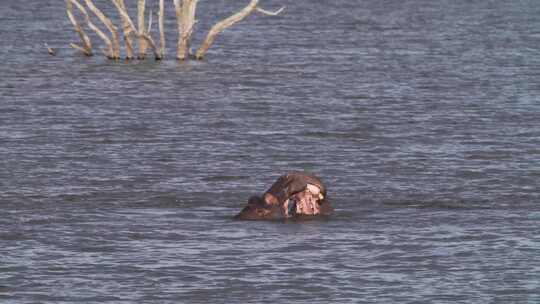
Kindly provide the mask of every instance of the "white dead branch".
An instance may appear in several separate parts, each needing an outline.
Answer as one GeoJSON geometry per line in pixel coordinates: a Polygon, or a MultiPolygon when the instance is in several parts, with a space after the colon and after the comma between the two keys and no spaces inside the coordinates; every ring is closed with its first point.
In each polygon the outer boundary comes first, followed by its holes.
{"type": "Polygon", "coordinates": [[[272,16],[276,16],[280,14],[285,8],[286,7],[282,7],[278,10],[274,12],[263,9],[257,6],[256,11],[265,15],[272,16]]]}
{"type": "MultiPolygon", "coordinates": [[[[81,26],[78,22],[73,13],[73,2],[78,3],[74,0],[66,0],[66,10],[68,17],[73,25],[76,31],[80,38],[83,45],[81,46],[71,42],[70,46],[80,51],[87,56],[92,56],[92,45],[90,39],[81,26]]],[[[81,6],[83,10],[85,8],[81,6]]]]}
{"type": "Polygon", "coordinates": [[[97,8],[91,0],[84,0],[87,6],[98,18],[107,28],[110,31],[112,39],[112,59],[120,59],[120,49],[119,38],[117,29],[112,22],[101,10],[97,8]]]}
{"type": "Polygon", "coordinates": [[[159,54],[160,52],[160,56],[162,59],[165,55],[165,50],[166,46],[165,42],[164,23],[164,0],[159,0],[159,19],[158,24],[160,35],[160,49],[159,54]]]}
{"type": "MultiPolygon", "coordinates": [[[[110,59],[114,59],[114,55],[113,46],[112,42],[107,35],[100,30],[95,24],[91,22],[89,15],[83,5],[82,5],[76,0],[67,0],[76,6],[80,12],[84,15],[85,21],[90,28],[104,41],[107,46],[107,51],[103,51],[106,57],[110,59]]],[[[71,47],[77,48],[77,46],[73,46],[71,47]]]]}
{"type": "Polygon", "coordinates": [[[151,9],[148,15],[148,25],[145,32],[148,33],[150,33],[152,28],[153,20],[153,14],[151,9]]]}
{"type": "MultiPolygon", "coordinates": [[[[130,27],[133,32],[137,33],[140,39],[145,41],[145,43],[151,47],[154,52],[156,60],[162,59],[160,52],[151,36],[146,32],[136,28],[133,22],[129,16],[126,9],[119,4],[119,0],[112,0],[119,12],[121,16],[126,22],[126,24],[130,27]]],[[[140,56],[139,59],[143,59],[140,56]]]]}
{"type": "Polygon", "coordinates": [[[210,30],[201,46],[196,53],[196,59],[202,59],[214,41],[217,35],[222,32],[226,29],[235,24],[241,21],[255,11],[266,15],[275,16],[282,12],[285,8],[283,7],[277,11],[273,12],[259,8],[258,5],[259,0],[251,0],[251,2],[244,8],[235,14],[215,24],[210,30]]]}
{"type": "MultiPolygon", "coordinates": [[[[133,31],[128,22],[121,13],[122,26],[125,44],[126,46],[126,59],[130,60],[134,58],[134,54],[132,37],[133,31]]],[[[121,10],[127,11],[127,9],[125,5],[124,0],[117,0],[117,10],[120,6],[121,10]]]]}

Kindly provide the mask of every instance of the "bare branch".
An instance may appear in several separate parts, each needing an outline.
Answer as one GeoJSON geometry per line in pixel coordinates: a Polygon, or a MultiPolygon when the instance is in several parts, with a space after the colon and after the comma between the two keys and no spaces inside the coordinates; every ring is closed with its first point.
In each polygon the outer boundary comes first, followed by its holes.
{"type": "Polygon", "coordinates": [[[146,33],[150,33],[152,28],[153,20],[153,14],[152,10],[150,10],[148,18],[149,19],[148,23],[148,27],[147,28],[146,33]]]}
{"type": "MultiPolygon", "coordinates": [[[[126,59],[133,59],[134,57],[133,44],[131,36],[133,34],[133,30],[132,29],[128,23],[128,22],[121,14],[123,32],[124,34],[124,38],[126,46],[126,59]]],[[[122,10],[128,11],[125,5],[124,0],[112,0],[115,5],[119,11],[122,10]]]]}
{"type": "Polygon", "coordinates": [[[280,14],[285,8],[286,7],[282,7],[278,10],[274,12],[263,9],[257,6],[256,11],[265,15],[272,16],[276,16],[280,14]]]}
{"type": "Polygon", "coordinates": [[[97,8],[91,0],[84,0],[87,6],[98,18],[107,28],[110,32],[112,37],[112,59],[120,59],[120,47],[118,34],[117,29],[112,22],[102,11],[97,8]]]}
{"type": "Polygon", "coordinates": [[[165,50],[166,46],[165,43],[164,24],[164,0],[159,0],[159,21],[158,23],[160,35],[160,57],[163,58],[165,54],[165,50]]]}
{"type": "Polygon", "coordinates": [[[74,43],[70,43],[70,46],[75,49],[81,52],[85,55],[88,56],[92,56],[91,52],[90,54],[87,53],[87,49],[84,47],[78,45],[74,43]]]}
{"type": "Polygon", "coordinates": [[[78,45],[71,43],[70,45],[74,48],[80,51],[87,56],[92,56],[92,49],[91,40],[80,25],[76,19],[73,13],[73,1],[77,4],[76,0],[66,0],[66,10],[68,17],[73,25],[83,44],[82,47],[78,45]]]}
{"type": "Polygon", "coordinates": [[[196,54],[196,59],[202,59],[214,41],[217,35],[222,32],[229,27],[242,20],[246,17],[250,15],[257,7],[259,0],[252,0],[247,6],[237,13],[215,24],[211,29],[207,35],[206,38],[201,46],[198,50],[196,54]]]}
{"type": "Polygon", "coordinates": [[[90,28],[104,41],[108,48],[108,51],[105,52],[105,56],[110,59],[114,59],[113,48],[112,43],[108,36],[99,29],[96,25],[91,22],[89,15],[86,10],[84,6],[80,4],[77,0],[67,0],[76,6],[80,12],[84,15],[85,21],[90,28]]]}
{"type": "Polygon", "coordinates": [[[157,60],[161,60],[162,58],[162,57],[157,46],[155,42],[149,34],[143,33],[139,35],[149,44],[154,53],[156,61],[157,60]]]}
{"type": "MultiPolygon", "coordinates": [[[[162,58],[156,45],[154,41],[149,34],[137,29],[128,14],[126,9],[121,7],[118,2],[120,0],[113,0],[113,2],[116,6],[121,16],[126,22],[126,24],[130,27],[133,32],[137,33],[140,39],[144,41],[150,45],[154,52],[156,59],[162,59],[162,58]]],[[[139,57],[139,59],[143,59],[141,58],[139,57]]]]}

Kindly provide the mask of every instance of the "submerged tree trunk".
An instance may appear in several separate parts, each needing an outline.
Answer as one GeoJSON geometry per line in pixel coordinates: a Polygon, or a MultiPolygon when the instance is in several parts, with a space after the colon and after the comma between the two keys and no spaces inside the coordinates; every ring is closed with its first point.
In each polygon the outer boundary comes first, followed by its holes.
{"type": "Polygon", "coordinates": [[[177,42],[177,54],[176,58],[180,60],[180,51],[179,53],[180,47],[180,42],[182,39],[182,7],[183,3],[181,2],[184,0],[174,0],[175,13],[176,17],[177,31],[178,35],[177,42]]]}
{"type": "Polygon", "coordinates": [[[198,0],[174,0],[175,8],[176,12],[178,33],[177,55],[177,59],[181,60],[185,60],[188,56],[189,52],[190,41],[193,31],[196,20],[195,19],[196,9],[198,0]]]}
{"type": "MultiPolygon", "coordinates": [[[[145,22],[145,0],[138,0],[138,5],[137,3],[138,11],[138,26],[139,32],[143,32],[146,33],[145,22]]],[[[139,50],[138,59],[144,59],[146,56],[147,46],[148,48],[147,43],[145,39],[139,35],[139,50]]]]}
{"type": "MultiPolygon", "coordinates": [[[[122,27],[124,36],[126,53],[126,59],[130,60],[134,58],[134,54],[132,37],[133,31],[125,17],[121,14],[122,23],[122,27]]],[[[124,0],[111,0],[116,4],[118,10],[123,9],[121,10],[127,11],[127,9],[125,5],[124,0]],[[116,1],[117,3],[114,2],[116,1]]]]}

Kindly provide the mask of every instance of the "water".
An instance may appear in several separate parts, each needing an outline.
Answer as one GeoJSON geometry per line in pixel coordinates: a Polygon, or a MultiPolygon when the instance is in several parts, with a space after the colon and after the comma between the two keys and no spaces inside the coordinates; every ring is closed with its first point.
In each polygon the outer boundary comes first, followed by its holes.
{"type": "MultiPolygon", "coordinates": [[[[252,16],[220,36],[204,61],[179,63],[174,58],[174,16],[168,2],[168,59],[162,62],[109,62],[100,56],[85,58],[70,50],[67,43],[77,41],[60,1],[0,1],[0,157],[0,302],[7,303],[412,303],[540,303],[540,189],[540,8],[535,1],[362,1],[338,0],[329,5],[321,1],[261,0],[265,8],[288,7],[281,17],[252,16]],[[295,222],[240,222],[231,220],[251,195],[264,191],[281,174],[289,170],[312,170],[325,180],[337,211],[330,220],[295,222]],[[44,42],[59,49],[56,57],[47,56],[44,42]]],[[[212,23],[245,5],[236,1],[201,1],[194,42],[197,46],[212,23]]],[[[108,1],[95,1],[114,17],[108,1]]]]}

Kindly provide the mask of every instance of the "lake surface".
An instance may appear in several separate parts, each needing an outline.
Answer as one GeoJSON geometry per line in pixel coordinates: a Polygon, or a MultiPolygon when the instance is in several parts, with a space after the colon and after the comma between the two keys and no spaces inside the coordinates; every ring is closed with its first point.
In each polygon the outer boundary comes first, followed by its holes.
{"type": "MultiPolygon", "coordinates": [[[[87,59],[68,47],[78,39],[65,15],[63,1],[0,1],[0,303],[540,303],[540,7],[537,1],[426,1],[355,1],[261,0],[266,9],[287,8],[280,17],[252,16],[221,35],[202,62],[177,62],[174,58],[176,36],[172,3],[167,3],[167,58],[163,61],[111,62],[98,55],[87,59]],[[279,175],[291,170],[308,170],[325,180],[337,214],[328,220],[273,222],[244,222],[231,220],[251,195],[264,192],[279,175]],[[43,46],[45,42],[58,50],[58,56],[50,57],[43,46]]],[[[197,47],[212,24],[244,6],[248,1],[200,1],[194,43],[197,47]]],[[[108,1],[95,1],[115,19],[114,10],[108,1]]],[[[94,36],[96,51],[104,45],[94,36]]]]}

